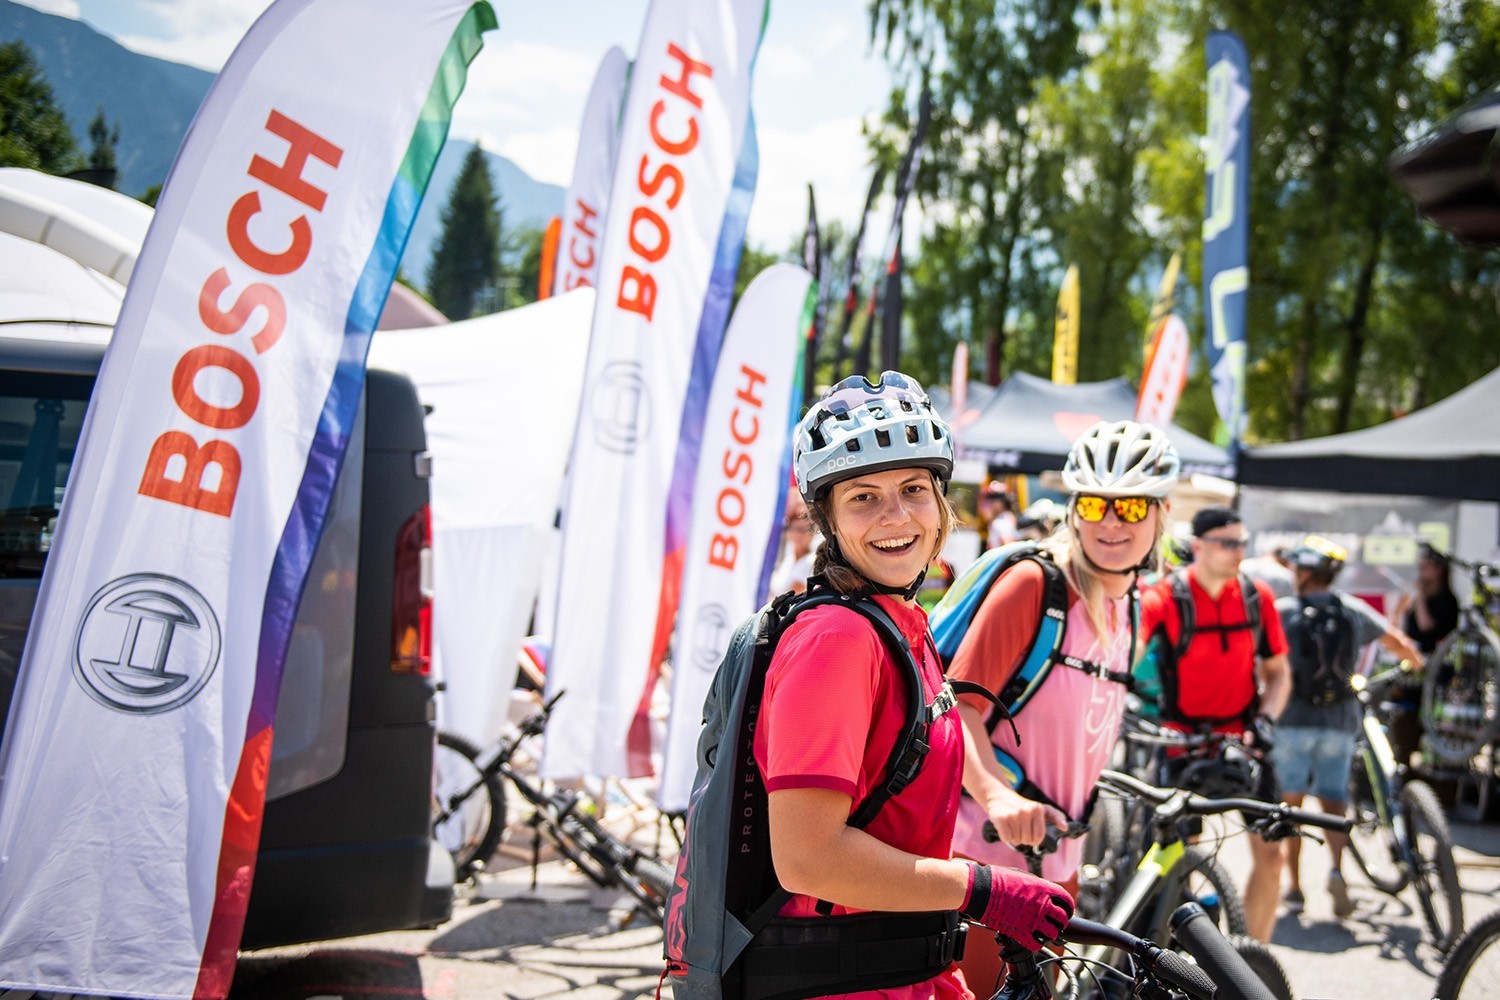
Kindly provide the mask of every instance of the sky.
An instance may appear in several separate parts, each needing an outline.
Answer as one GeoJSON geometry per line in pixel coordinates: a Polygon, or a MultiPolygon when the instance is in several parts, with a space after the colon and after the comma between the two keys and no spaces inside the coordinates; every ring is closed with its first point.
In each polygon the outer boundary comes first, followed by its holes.
{"type": "MultiPolygon", "coordinates": [[[[805,227],[808,182],[814,186],[820,221],[839,219],[851,230],[862,207],[870,174],[861,124],[875,121],[887,102],[890,82],[884,59],[870,50],[866,0],[772,0],[769,21],[756,64],[752,102],[758,126],[760,173],[747,231],[750,244],[775,252],[787,250],[805,227]]],[[[491,0],[501,25],[470,68],[469,83],[455,110],[451,137],[476,141],[512,160],[535,179],[566,187],[571,177],[579,123],[595,70],[606,49],[615,44],[634,57],[648,0],[553,0],[549,2],[491,0]]],[[[270,0],[20,0],[41,10],[81,19],[136,52],[216,71],[270,0]]],[[[871,219],[876,240],[887,225],[883,214],[871,219]]]]}

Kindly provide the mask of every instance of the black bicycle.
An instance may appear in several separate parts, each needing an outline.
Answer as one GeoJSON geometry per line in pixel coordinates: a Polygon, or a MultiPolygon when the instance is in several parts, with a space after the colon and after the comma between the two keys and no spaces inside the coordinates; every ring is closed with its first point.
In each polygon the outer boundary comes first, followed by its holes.
{"type": "Polygon", "coordinates": [[[1373,886],[1394,896],[1410,886],[1415,889],[1423,919],[1433,942],[1440,952],[1446,952],[1464,931],[1462,895],[1448,822],[1434,790],[1427,783],[1411,778],[1395,758],[1381,715],[1386,709],[1373,695],[1402,674],[1397,668],[1366,677],[1350,678],[1362,707],[1362,723],[1350,776],[1348,798],[1352,824],[1348,849],[1373,886]]]}
{"type": "Polygon", "coordinates": [[[440,730],[435,758],[433,825],[435,837],[451,851],[459,881],[471,879],[497,851],[507,825],[506,780],[533,808],[527,823],[533,828],[533,879],[543,838],[599,888],[620,888],[631,896],[642,913],[657,923],[661,921],[675,872],[657,857],[612,834],[592,813],[592,802],[576,789],[548,788],[532,781],[512,764],[523,742],[543,732],[560,692],[519,725],[515,735],[504,737],[486,751],[457,734],[440,730]]]}
{"type": "Polygon", "coordinates": [[[1173,941],[1192,961],[1163,945],[1108,925],[1074,917],[1061,938],[1066,950],[1060,955],[1045,951],[1034,954],[1005,938],[1000,938],[1007,971],[1006,980],[991,1000],[1051,1000],[1084,996],[1127,997],[1143,1000],[1272,1000],[1272,994],[1197,903],[1185,903],[1170,916],[1173,941]],[[1104,964],[1089,955],[1113,952],[1123,957],[1117,965],[1104,964]],[[1066,945],[1085,945],[1081,955],[1066,945]],[[1056,982],[1050,972],[1057,971],[1056,982]]]}
{"type": "Polygon", "coordinates": [[[1435,995],[1438,1000],[1493,1000],[1500,995],[1500,910],[1496,910],[1475,923],[1455,944],[1439,977],[1435,995]]]}
{"type": "Polygon", "coordinates": [[[1451,558],[1452,564],[1470,571],[1471,593],[1468,603],[1461,609],[1458,627],[1439,643],[1425,665],[1420,712],[1426,746],[1442,766],[1466,768],[1472,757],[1500,738],[1500,640],[1487,613],[1500,599],[1500,589],[1493,581],[1500,577],[1500,566],[1451,558]]]}

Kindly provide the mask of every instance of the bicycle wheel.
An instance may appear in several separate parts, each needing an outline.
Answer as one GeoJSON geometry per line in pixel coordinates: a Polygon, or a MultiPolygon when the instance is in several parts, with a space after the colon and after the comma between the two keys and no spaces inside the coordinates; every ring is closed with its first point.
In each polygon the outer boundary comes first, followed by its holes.
{"type": "Polygon", "coordinates": [[[1120,800],[1100,798],[1090,819],[1090,829],[1084,840],[1079,876],[1078,915],[1091,920],[1103,920],[1113,905],[1124,882],[1119,875],[1127,853],[1125,803],[1120,800]]]}
{"type": "Polygon", "coordinates": [[[1199,903],[1214,919],[1226,937],[1248,936],[1248,926],[1241,895],[1233,880],[1215,858],[1196,847],[1187,847],[1181,862],[1185,876],[1183,898],[1174,902],[1173,908],[1183,902],[1191,901],[1199,903]]]}
{"type": "Polygon", "coordinates": [[[1350,831],[1348,847],[1358,866],[1372,884],[1386,893],[1396,894],[1407,884],[1408,878],[1392,852],[1391,834],[1381,820],[1375,804],[1367,768],[1374,763],[1369,748],[1361,744],[1360,752],[1356,753],[1351,766],[1348,799],[1351,818],[1354,824],[1350,831]]]}
{"type": "Polygon", "coordinates": [[[1425,667],[1421,706],[1421,717],[1427,745],[1443,764],[1462,767],[1482,748],[1500,736],[1500,638],[1486,625],[1470,619],[1440,643],[1425,667]]]}
{"type": "Polygon", "coordinates": [[[477,763],[481,751],[465,738],[454,733],[439,731],[434,757],[434,786],[433,805],[434,837],[452,854],[457,880],[466,880],[492,857],[498,846],[506,825],[506,804],[503,783],[498,775],[481,771],[477,763]]]}
{"type": "Polygon", "coordinates": [[[1500,1000],[1500,911],[1494,911],[1479,921],[1462,936],[1455,945],[1439,978],[1436,989],[1437,1000],[1500,1000]]]}
{"type": "Polygon", "coordinates": [[[1230,944],[1277,1000],[1296,1000],[1286,971],[1266,945],[1248,936],[1236,935],[1229,938],[1230,944]]]}
{"type": "Polygon", "coordinates": [[[1422,781],[1411,781],[1404,786],[1398,796],[1406,823],[1414,864],[1412,882],[1418,893],[1424,918],[1435,946],[1443,953],[1450,949],[1463,932],[1463,907],[1461,890],[1447,821],[1434,791],[1422,781]]]}

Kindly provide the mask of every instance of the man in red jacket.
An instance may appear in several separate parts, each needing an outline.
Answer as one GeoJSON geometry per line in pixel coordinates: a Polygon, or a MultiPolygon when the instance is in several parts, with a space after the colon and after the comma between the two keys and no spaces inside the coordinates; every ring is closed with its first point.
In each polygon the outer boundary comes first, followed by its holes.
{"type": "MultiPolygon", "coordinates": [[[[1248,538],[1238,513],[1223,506],[1201,509],[1193,518],[1193,563],[1146,589],[1141,596],[1142,634],[1156,635],[1161,683],[1161,716],[1165,725],[1185,731],[1212,731],[1237,736],[1265,755],[1274,740],[1274,724],[1292,691],[1286,641],[1269,587],[1238,572],[1248,538]]],[[[1282,861],[1281,845],[1252,837],[1252,869],[1243,894],[1249,930],[1259,940],[1268,942],[1274,925],[1282,861]]],[[[1249,795],[1270,802],[1280,801],[1275,773],[1268,756],[1259,762],[1259,779],[1249,795]]],[[[1168,759],[1165,774],[1170,781],[1187,761],[1168,759]]]]}

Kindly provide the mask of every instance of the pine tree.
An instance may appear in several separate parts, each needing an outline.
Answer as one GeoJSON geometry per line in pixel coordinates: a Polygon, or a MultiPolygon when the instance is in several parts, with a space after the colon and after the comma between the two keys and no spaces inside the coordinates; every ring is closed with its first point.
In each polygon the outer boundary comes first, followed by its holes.
{"type": "Polygon", "coordinates": [[[88,160],[88,167],[93,170],[114,170],[117,166],[116,152],[120,136],[120,130],[118,120],[111,131],[101,104],[94,118],[89,125],[88,132],[92,146],[88,160]]]}
{"type": "Polygon", "coordinates": [[[75,168],[78,162],[76,142],[64,114],[56,103],[52,89],[30,49],[21,41],[0,44],[0,166],[19,166],[60,174],[75,168]]]}
{"type": "Polygon", "coordinates": [[[452,320],[462,320],[497,307],[501,267],[500,262],[501,215],[486,157],[477,144],[468,152],[441,216],[442,232],[433,252],[427,275],[427,286],[430,299],[438,309],[452,320]]]}

